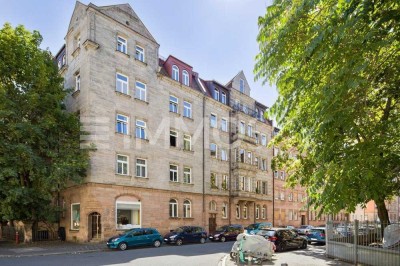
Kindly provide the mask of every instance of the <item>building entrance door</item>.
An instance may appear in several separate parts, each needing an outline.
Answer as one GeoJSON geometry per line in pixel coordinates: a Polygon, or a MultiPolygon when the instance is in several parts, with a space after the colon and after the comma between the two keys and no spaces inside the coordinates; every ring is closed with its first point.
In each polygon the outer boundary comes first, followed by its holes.
{"type": "Polygon", "coordinates": [[[101,216],[99,213],[95,212],[89,215],[89,228],[91,228],[91,232],[90,235],[91,239],[101,239],[101,216]]]}
{"type": "Polygon", "coordinates": [[[216,230],[216,214],[210,214],[209,221],[209,231],[210,233],[214,233],[216,230]]]}
{"type": "Polygon", "coordinates": [[[305,219],[305,215],[301,215],[301,225],[305,225],[306,223],[305,219]]]}

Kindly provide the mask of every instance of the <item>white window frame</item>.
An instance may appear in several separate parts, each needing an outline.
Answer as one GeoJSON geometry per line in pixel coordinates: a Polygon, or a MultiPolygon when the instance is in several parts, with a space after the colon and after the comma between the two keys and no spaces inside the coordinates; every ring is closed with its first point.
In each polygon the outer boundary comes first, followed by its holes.
{"type": "Polygon", "coordinates": [[[243,135],[245,135],[245,122],[244,121],[240,121],[239,133],[243,135]]]}
{"type": "Polygon", "coordinates": [[[129,156],[121,154],[117,154],[116,163],[117,161],[117,166],[116,173],[120,175],[129,175],[129,156]],[[121,165],[122,172],[119,172],[119,165],[121,165]],[[127,160],[122,160],[122,157],[125,157],[126,159],[127,160]],[[123,170],[125,170],[124,168],[126,167],[126,171],[123,170]]]}
{"type": "Polygon", "coordinates": [[[217,115],[212,113],[211,112],[210,119],[210,127],[215,128],[217,128],[217,115]]]}
{"type": "Polygon", "coordinates": [[[247,135],[250,137],[252,137],[253,127],[250,125],[248,125],[247,128],[247,135]]]}
{"type": "Polygon", "coordinates": [[[228,204],[224,202],[222,205],[222,218],[227,218],[228,216],[228,204]]]}
{"type": "Polygon", "coordinates": [[[146,84],[139,81],[136,81],[135,84],[135,89],[136,87],[135,94],[135,98],[144,101],[146,101],[147,91],[147,86],[146,84]]]}
{"type": "Polygon", "coordinates": [[[191,179],[192,174],[191,173],[192,169],[189,167],[184,167],[183,172],[184,176],[183,179],[183,183],[190,184],[192,183],[192,177],[191,179]]]}
{"type": "Polygon", "coordinates": [[[217,144],[213,143],[210,143],[210,156],[213,158],[218,158],[218,148],[217,144]],[[212,149],[213,146],[215,146],[215,151],[212,149]],[[216,153],[213,155],[213,153],[212,155],[213,151],[216,153]]]}
{"type": "Polygon", "coordinates": [[[184,101],[184,111],[183,116],[185,117],[192,118],[192,104],[186,101],[184,101]]]}
{"type": "Polygon", "coordinates": [[[178,165],[172,164],[170,164],[169,170],[170,176],[170,182],[179,182],[179,169],[178,165]],[[171,166],[177,168],[175,169],[171,169],[171,166]],[[172,173],[172,177],[171,175],[172,173]]]}
{"type": "Polygon", "coordinates": [[[182,73],[183,84],[187,86],[189,86],[189,73],[185,70],[183,70],[182,73]]]}
{"type": "Polygon", "coordinates": [[[183,206],[183,218],[190,218],[192,217],[191,212],[191,201],[187,199],[185,201],[184,199],[183,206]]]}
{"type": "Polygon", "coordinates": [[[124,94],[129,95],[129,77],[120,73],[117,72],[116,75],[116,91],[121,93],[124,94]],[[122,79],[125,78],[126,78],[126,81],[122,79]]]}
{"type": "Polygon", "coordinates": [[[216,87],[214,90],[214,99],[217,101],[219,101],[219,91],[216,87]]]}
{"type": "Polygon", "coordinates": [[[170,147],[178,147],[178,132],[174,130],[170,130],[170,147]],[[171,137],[175,137],[175,146],[171,145],[171,137]]]}
{"type": "Polygon", "coordinates": [[[229,179],[228,175],[223,175],[222,177],[221,188],[224,190],[228,190],[229,186],[229,179]],[[223,185],[225,181],[225,189],[223,185]]]}
{"type": "Polygon", "coordinates": [[[179,105],[179,98],[173,95],[170,95],[169,98],[169,111],[174,113],[178,113],[179,105]]]}
{"type": "Polygon", "coordinates": [[[209,210],[212,211],[216,211],[217,209],[217,205],[215,201],[213,199],[211,202],[210,200],[209,206],[209,210]]]}
{"type": "Polygon", "coordinates": [[[70,229],[73,230],[79,230],[80,228],[80,216],[81,218],[80,211],[80,203],[73,203],[72,202],[71,207],[71,225],[70,229]],[[74,219],[74,206],[79,206],[79,211],[77,212],[76,219],[74,219]]]}
{"type": "Polygon", "coordinates": [[[228,161],[227,151],[225,149],[221,149],[221,160],[224,161],[228,161]]]}
{"type": "Polygon", "coordinates": [[[243,207],[243,219],[248,219],[248,208],[245,204],[243,207]]]}
{"type": "Polygon", "coordinates": [[[252,153],[253,152],[249,151],[248,150],[247,155],[248,164],[252,164],[253,162],[252,158],[253,159],[252,153]]]}
{"type": "MultiPolygon", "coordinates": [[[[141,214],[142,214],[141,207],[141,203],[139,202],[125,201],[116,201],[115,206],[115,217],[116,229],[124,229],[141,228],[142,217],[141,214]],[[137,211],[137,219],[139,220],[137,224],[132,224],[121,226],[118,225],[118,210],[125,210],[123,209],[132,211],[137,211]],[[124,205],[125,207],[125,208],[123,207],[118,207],[118,205],[124,205]],[[126,205],[131,207],[128,209],[126,209],[126,205]]],[[[131,217],[132,219],[134,218],[132,217],[131,217]]]]}
{"type": "Polygon", "coordinates": [[[266,219],[266,209],[264,205],[261,210],[261,215],[262,219],[266,219]]]}
{"type": "Polygon", "coordinates": [[[236,219],[240,219],[240,213],[241,209],[240,211],[240,206],[238,203],[236,206],[235,213],[236,219]]]}
{"type": "Polygon", "coordinates": [[[116,132],[121,134],[128,135],[129,133],[129,117],[125,115],[117,113],[116,118],[116,132]]]}
{"type": "Polygon", "coordinates": [[[211,171],[210,178],[210,187],[214,189],[217,189],[218,187],[218,178],[216,173],[212,172],[211,171]],[[214,177],[214,182],[212,181],[212,177],[214,177]]]}
{"type": "Polygon", "coordinates": [[[124,38],[118,35],[117,38],[117,51],[121,52],[122,53],[127,54],[127,40],[124,38]]]}
{"type": "Polygon", "coordinates": [[[178,201],[175,199],[170,199],[169,204],[169,217],[172,218],[177,218],[178,216],[178,201]]]}
{"type": "Polygon", "coordinates": [[[137,119],[136,121],[135,136],[136,138],[145,139],[146,139],[146,122],[137,119]]]}
{"type": "Polygon", "coordinates": [[[138,45],[136,45],[135,48],[135,59],[142,62],[145,62],[145,49],[142,47],[138,45]]]}
{"type": "Polygon", "coordinates": [[[226,93],[222,91],[221,94],[221,101],[223,104],[227,104],[227,100],[226,93]]]}
{"type": "Polygon", "coordinates": [[[260,219],[260,205],[256,205],[255,218],[256,219],[260,219]]]}
{"type": "Polygon", "coordinates": [[[173,65],[172,68],[172,79],[179,82],[179,67],[178,67],[175,65],[173,65]]]}
{"type": "Polygon", "coordinates": [[[75,76],[75,91],[80,91],[81,85],[81,77],[79,71],[75,76]]]}
{"type": "Polygon", "coordinates": [[[191,141],[191,135],[185,134],[184,134],[183,138],[184,142],[183,145],[183,149],[187,151],[191,151],[192,150],[191,141]],[[189,145],[189,147],[185,147],[187,146],[186,143],[190,144],[189,145]]]}
{"type": "Polygon", "coordinates": [[[266,146],[267,144],[267,138],[265,134],[261,134],[261,145],[266,146]]]}
{"type": "Polygon", "coordinates": [[[147,160],[142,158],[137,158],[136,161],[136,177],[140,177],[145,178],[147,177],[147,160]],[[144,165],[143,163],[139,163],[138,160],[140,160],[144,161],[144,165]],[[144,175],[143,173],[144,171],[144,175]]]}
{"type": "Polygon", "coordinates": [[[225,132],[228,132],[228,122],[226,118],[222,118],[221,121],[221,130],[225,132]]]}

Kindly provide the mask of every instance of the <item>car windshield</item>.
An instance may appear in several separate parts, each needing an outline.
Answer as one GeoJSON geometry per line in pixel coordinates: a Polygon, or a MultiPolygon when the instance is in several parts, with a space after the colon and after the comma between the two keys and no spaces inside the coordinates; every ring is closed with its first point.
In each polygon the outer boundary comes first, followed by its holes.
{"type": "Polygon", "coordinates": [[[250,224],[247,228],[247,229],[252,230],[257,228],[257,224],[250,224]]]}
{"type": "Polygon", "coordinates": [[[305,229],[309,227],[307,225],[303,225],[299,227],[303,229],[305,229]]]}
{"type": "Polygon", "coordinates": [[[218,231],[225,231],[227,227],[225,226],[221,226],[223,227],[219,227],[215,230],[218,231]]]}
{"type": "Polygon", "coordinates": [[[178,233],[180,233],[184,231],[185,230],[181,227],[179,227],[174,230],[173,231],[173,232],[178,233]]]}
{"type": "Polygon", "coordinates": [[[322,229],[313,229],[309,231],[311,232],[309,233],[324,233],[324,230],[322,229]]]}

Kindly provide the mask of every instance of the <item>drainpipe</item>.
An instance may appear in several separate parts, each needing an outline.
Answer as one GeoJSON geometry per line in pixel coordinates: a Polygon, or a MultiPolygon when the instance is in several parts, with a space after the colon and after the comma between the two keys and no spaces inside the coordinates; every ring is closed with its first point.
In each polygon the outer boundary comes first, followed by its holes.
{"type": "Polygon", "coordinates": [[[202,164],[203,169],[202,186],[202,193],[203,217],[203,226],[204,228],[206,224],[205,213],[205,116],[205,96],[203,96],[203,123],[202,127],[203,133],[203,160],[202,164]]]}
{"type": "MultiPolygon", "coordinates": [[[[275,193],[275,178],[273,174],[272,172],[272,175],[272,225],[275,226],[275,195],[274,197],[275,193]]],[[[272,171],[272,170],[271,168],[271,173],[272,171]]]]}
{"type": "Polygon", "coordinates": [[[229,189],[228,208],[228,218],[229,224],[233,224],[231,222],[232,198],[231,200],[232,194],[232,165],[234,158],[233,160],[232,151],[232,128],[231,130],[232,123],[231,125],[232,119],[232,112],[230,109],[229,114],[228,130],[229,138],[229,149],[230,153],[229,176],[229,189]]]}

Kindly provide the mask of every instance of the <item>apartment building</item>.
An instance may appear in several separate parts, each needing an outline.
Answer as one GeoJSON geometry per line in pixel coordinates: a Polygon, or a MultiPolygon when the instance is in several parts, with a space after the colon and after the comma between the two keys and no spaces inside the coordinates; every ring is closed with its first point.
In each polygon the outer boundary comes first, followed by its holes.
{"type": "Polygon", "coordinates": [[[82,241],[103,240],[124,230],[139,227],[156,227],[163,233],[182,225],[201,225],[211,232],[218,226],[235,223],[246,225],[256,222],[272,221],[273,211],[273,174],[271,169],[272,149],[267,147],[273,132],[272,122],[263,118],[266,107],[250,97],[250,88],[242,70],[226,84],[201,77],[190,64],[171,55],[164,59],[159,56],[159,45],[140,19],[128,4],[99,7],[93,4],[85,5],[77,1],[63,45],[56,58],[66,88],[73,90],[66,100],[69,111],[78,113],[86,135],[82,135],[82,147],[90,143],[96,145],[96,150],[91,152],[90,167],[87,176],[82,184],[70,186],[62,192],[61,199],[64,209],[60,225],[66,228],[67,240],[82,241]]]}

